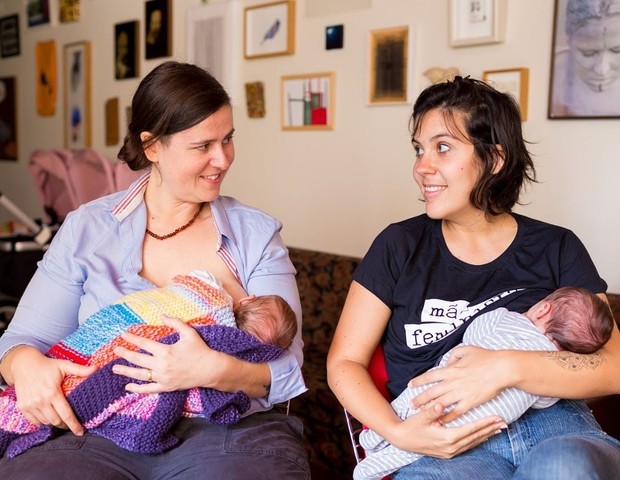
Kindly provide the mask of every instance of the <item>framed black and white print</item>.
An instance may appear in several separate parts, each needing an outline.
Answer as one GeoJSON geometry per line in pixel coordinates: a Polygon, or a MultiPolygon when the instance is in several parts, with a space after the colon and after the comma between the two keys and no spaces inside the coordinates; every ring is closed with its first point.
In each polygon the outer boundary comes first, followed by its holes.
{"type": "Polygon", "coordinates": [[[555,0],[548,110],[548,119],[575,119],[620,118],[620,10],[617,2],[605,2],[597,0],[555,0]],[[615,4],[617,8],[608,8],[615,4]]]}

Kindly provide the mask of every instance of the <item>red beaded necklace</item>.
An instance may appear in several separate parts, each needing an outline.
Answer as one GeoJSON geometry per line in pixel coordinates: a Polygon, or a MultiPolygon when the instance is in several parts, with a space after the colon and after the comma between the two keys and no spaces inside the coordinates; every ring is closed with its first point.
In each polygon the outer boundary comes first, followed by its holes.
{"type": "Polygon", "coordinates": [[[184,225],[176,229],[172,232],[161,236],[154,233],[147,228],[146,233],[152,237],[158,240],[164,240],[172,237],[191,226],[195,221],[203,209],[205,203],[201,203],[198,209],[191,219],[184,225]]]}

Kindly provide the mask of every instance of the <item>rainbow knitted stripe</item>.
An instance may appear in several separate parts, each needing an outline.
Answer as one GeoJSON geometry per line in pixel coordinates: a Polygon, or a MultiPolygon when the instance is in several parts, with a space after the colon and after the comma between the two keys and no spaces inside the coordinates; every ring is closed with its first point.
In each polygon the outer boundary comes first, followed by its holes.
{"type": "MultiPolygon", "coordinates": [[[[62,386],[69,402],[80,421],[90,433],[102,436],[129,450],[142,453],[159,453],[175,445],[178,441],[170,432],[181,416],[198,413],[211,423],[228,424],[238,421],[250,406],[250,400],[244,392],[227,393],[205,388],[154,394],[138,394],[127,392],[125,388],[128,383],[144,383],[138,380],[114,374],[111,370],[115,364],[132,365],[114,354],[114,348],[119,345],[136,350],[135,346],[126,342],[120,335],[129,332],[167,344],[178,342],[179,334],[161,322],[162,315],[179,318],[192,325],[211,348],[228,353],[246,361],[258,363],[273,360],[281,355],[282,350],[272,345],[261,344],[256,338],[236,328],[230,298],[210,275],[192,271],[191,275],[176,276],[171,285],[164,288],[136,292],[126,296],[88,318],[76,331],[52,347],[48,353],[49,357],[69,360],[81,364],[96,365],[99,369],[88,377],[66,376],[62,386]]],[[[63,432],[50,426],[40,426],[30,423],[18,408],[14,387],[8,387],[0,396],[0,453],[10,458],[63,432]]]]}

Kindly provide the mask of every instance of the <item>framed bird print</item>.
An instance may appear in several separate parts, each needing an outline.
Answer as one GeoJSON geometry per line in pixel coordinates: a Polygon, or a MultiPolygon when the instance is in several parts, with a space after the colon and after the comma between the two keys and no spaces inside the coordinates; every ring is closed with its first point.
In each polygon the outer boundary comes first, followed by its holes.
{"type": "Polygon", "coordinates": [[[245,8],[244,15],[244,55],[246,59],[252,59],[280,55],[294,54],[295,45],[295,2],[291,0],[284,0],[245,8]]]}

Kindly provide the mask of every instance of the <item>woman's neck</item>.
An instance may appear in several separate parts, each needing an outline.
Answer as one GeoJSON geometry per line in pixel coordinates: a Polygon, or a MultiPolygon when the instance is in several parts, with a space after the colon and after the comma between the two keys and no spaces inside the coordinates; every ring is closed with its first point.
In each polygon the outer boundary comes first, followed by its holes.
{"type": "Polygon", "coordinates": [[[453,255],[464,262],[475,265],[481,265],[486,264],[496,259],[510,246],[517,234],[517,222],[511,214],[506,213],[493,217],[489,217],[480,212],[479,216],[468,221],[459,223],[443,219],[442,226],[442,231],[446,245],[453,255]]]}

